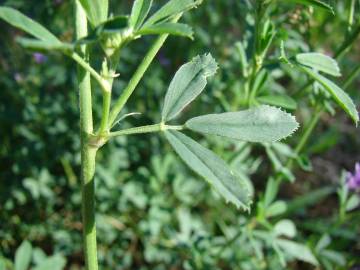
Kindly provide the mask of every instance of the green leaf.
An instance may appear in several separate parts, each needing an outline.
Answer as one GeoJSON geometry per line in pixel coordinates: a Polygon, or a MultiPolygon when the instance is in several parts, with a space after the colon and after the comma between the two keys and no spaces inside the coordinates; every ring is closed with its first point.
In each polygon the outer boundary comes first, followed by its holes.
{"type": "Polygon", "coordinates": [[[235,47],[238,53],[240,60],[242,72],[243,76],[246,77],[248,76],[248,62],[246,52],[242,42],[236,42],[235,45],[235,47]]]}
{"type": "Polygon", "coordinates": [[[60,42],[58,38],[41,25],[31,19],[20,12],[12,8],[8,7],[0,7],[0,18],[12,25],[43,41],[56,42],[60,42]]]}
{"type": "Polygon", "coordinates": [[[323,9],[332,13],[334,13],[333,8],[329,5],[323,2],[324,1],[316,0],[281,0],[284,2],[289,3],[302,4],[308,6],[312,6],[314,7],[323,9]]]}
{"type": "Polygon", "coordinates": [[[15,256],[15,260],[14,269],[17,270],[27,270],[29,267],[31,261],[32,253],[32,247],[30,243],[28,241],[24,241],[16,251],[15,256]]]}
{"type": "Polygon", "coordinates": [[[127,30],[128,28],[128,17],[123,15],[119,15],[111,18],[110,19],[105,21],[96,27],[95,32],[96,36],[101,36],[102,33],[110,34],[115,33],[121,33],[127,30]]]}
{"type": "Polygon", "coordinates": [[[93,27],[95,27],[101,23],[107,20],[108,16],[108,11],[109,1],[107,0],[79,0],[82,5],[86,13],[88,19],[93,27]]]}
{"type": "Polygon", "coordinates": [[[297,104],[295,100],[289,96],[282,94],[280,95],[271,95],[261,96],[256,98],[260,103],[265,104],[282,107],[283,108],[291,110],[295,110],[297,108],[297,104]]]}
{"type": "Polygon", "coordinates": [[[58,254],[57,254],[43,260],[40,264],[36,266],[33,270],[49,270],[47,269],[56,270],[61,270],[65,268],[66,262],[65,258],[62,256],[58,254]]]}
{"type": "Polygon", "coordinates": [[[314,69],[318,71],[320,71],[336,77],[341,76],[340,69],[337,62],[332,58],[323,54],[319,53],[302,53],[296,55],[296,61],[301,64],[314,69]]]}
{"type": "Polygon", "coordinates": [[[138,32],[135,33],[142,35],[157,34],[169,34],[188,37],[193,40],[193,31],[191,27],[185,24],[179,23],[159,23],[161,24],[157,24],[141,28],[138,32]]]}
{"type": "Polygon", "coordinates": [[[135,0],[133,5],[132,10],[130,17],[129,24],[133,29],[137,30],[141,27],[149,12],[151,8],[153,0],[135,0]]]}
{"type": "Polygon", "coordinates": [[[263,105],[258,107],[247,110],[236,112],[229,112],[218,114],[211,114],[193,118],[186,122],[185,126],[194,131],[202,133],[215,135],[252,142],[272,142],[277,141],[290,135],[298,128],[298,124],[293,116],[277,108],[265,105],[263,105]]]}
{"type": "Polygon", "coordinates": [[[264,69],[260,70],[258,74],[257,74],[252,87],[253,95],[253,96],[257,96],[257,94],[261,92],[262,89],[263,91],[264,85],[265,85],[267,81],[269,76],[268,72],[264,69]]]}
{"type": "Polygon", "coordinates": [[[286,202],[278,200],[271,204],[266,210],[266,217],[272,217],[280,215],[286,212],[287,208],[286,202]]]}
{"type": "Polygon", "coordinates": [[[179,156],[190,168],[203,177],[204,177],[227,202],[231,202],[236,205],[237,208],[241,207],[247,210],[249,210],[250,201],[248,188],[246,183],[238,177],[233,174],[228,165],[211,151],[205,148],[190,138],[177,131],[165,131],[165,136],[179,156]]]}
{"type": "Polygon", "coordinates": [[[360,199],[358,195],[359,194],[354,194],[347,200],[346,205],[346,211],[351,211],[357,208],[360,204],[360,199]]]}
{"type": "Polygon", "coordinates": [[[347,261],[345,257],[340,253],[336,251],[330,250],[325,250],[321,252],[320,256],[324,258],[326,258],[330,261],[337,265],[344,266],[346,265],[347,261]]]}
{"type": "Polygon", "coordinates": [[[187,105],[195,99],[204,89],[207,83],[207,77],[214,75],[217,69],[217,63],[210,54],[195,57],[192,61],[183,65],[177,72],[171,82],[165,97],[164,106],[162,112],[162,119],[164,122],[172,119],[180,113],[184,108],[187,105]]]}
{"type": "Polygon", "coordinates": [[[278,183],[274,178],[270,177],[267,182],[264,197],[264,205],[266,209],[272,202],[273,202],[276,197],[276,196],[278,193],[279,185],[278,183]]]}
{"type": "Polygon", "coordinates": [[[315,248],[316,252],[320,252],[326,248],[331,244],[331,239],[329,235],[328,234],[324,234],[326,235],[323,235],[317,243],[315,248]]]}
{"type": "Polygon", "coordinates": [[[164,21],[167,20],[176,15],[197,6],[199,1],[189,0],[171,0],[167,3],[156,12],[145,22],[144,26],[150,26],[160,21],[164,21]]]}
{"type": "Polygon", "coordinates": [[[281,220],[275,224],[274,228],[274,232],[276,236],[285,236],[289,238],[293,238],[295,237],[297,233],[295,225],[293,222],[293,221],[286,219],[282,220],[281,220]]]}
{"type": "Polygon", "coordinates": [[[43,41],[41,40],[25,38],[19,38],[18,37],[17,42],[25,48],[34,50],[43,51],[50,51],[54,50],[67,51],[73,51],[74,49],[74,45],[72,44],[60,42],[43,41]]]}
{"type": "Polygon", "coordinates": [[[345,92],[338,86],[334,83],[328,79],[309,68],[297,65],[311,77],[319,83],[331,94],[334,99],[343,110],[352,118],[356,125],[358,124],[359,118],[358,112],[352,100],[348,95],[346,92],[345,92]]]}
{"type": "Polygon", "coordinates": [[[318,265],[318,261],[317,260],[312,253],[310,249],[306,246],[289,240],[281,239],[276,239],[276,243],[283,251],[285,253],[297,259],[302,261],[307,262],[316,266],[318,265]]]}

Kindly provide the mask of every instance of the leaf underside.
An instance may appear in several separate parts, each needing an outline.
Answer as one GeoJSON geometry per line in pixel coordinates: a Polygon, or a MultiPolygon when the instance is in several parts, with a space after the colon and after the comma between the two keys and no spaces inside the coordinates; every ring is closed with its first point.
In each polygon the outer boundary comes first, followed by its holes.
{"type": "Polygon", "coordinates": [[[286,253],[299,260],[304,261],[316,266],[319,264],[317,260],[309,248],[305,245],[300,244],[293,241],[288,240],[284,239],[276,239],[276,244],[286,253]]]}
{"type": "Polygon", "coordinates": [[[301,64],[314,69],[318,71],[320,71],[336,77],[341,76],[340,69],[336,61],[332,58],[323,54],[319,53],[302,53],[296,55],[296,61],[301,64]]]}
{"type": "Polygon", "coordinates": [[[206,179],[210,184],[227,202],[231,202],[239,208],[249,210],[250,201],[248,188],[245,181],[234,175],[226,163],[212,152],[190,138],[177,131],[165,131],[165,136],[174,149],[184,162],[194,171],[206,179]]]}
{"type": "Polygon", "coordinates": [[[325,77],[317,73],[311,69],[303,66],[299,66],[302,70],[319,83],[327,90],[342,109],[352,118],[356,125],[358,125],[357,124],[359,120],[359,115],[355,105],[352,100],[347,93],[338,86],[333,82],[325,77]]]}
{"type": "Polygon", "coordinates": [[[272,142],[277,141],[290,135],[298,128],[298,124],[293,116],[277,108],[265,105],[263,105],[258,107],[247,110],[236,112],[229,112],[218,114],[211,114],[193,118],[186,122],[186,126],[190,129],[197,132],[227,137],[233,139],[242,140],[252,142],[272,142]]]}
{"type": "Polygon", "coordinates": [[[210,54],[195,57],[192,61],[183,65],[176,73],[170,84],[169,88],[166,94],[162,114],[162,119],[164,122],[172,119],[178,115],[184,108],[187,105],[197,97],[204,89],[207,83],[207,77],[214,75],[217,69],[217,63],[210,54]]]}

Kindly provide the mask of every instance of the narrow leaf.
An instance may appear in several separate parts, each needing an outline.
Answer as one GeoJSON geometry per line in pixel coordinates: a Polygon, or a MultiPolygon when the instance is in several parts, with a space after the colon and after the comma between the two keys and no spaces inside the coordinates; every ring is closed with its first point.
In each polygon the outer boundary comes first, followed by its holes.
{"type": "Polygon", "coordinates": [[[314,7],[323,9],[332,13],[334,13],[333,8],[329,5],[323,2],[324,1],[316,0],[281,0],[284,2],[289,3],[302,4],[308,6],[312,6],[314,7]]]}
{"type": "Polygon", "coordinates": [[[149,26],[155,24],[160,21],[169,19],[171,17],[197,6],[198,5],[198,1],[190,0],[171,0],[167,3],[156,12],[145,22],[144,26],[149,26]]]}
{"type": "Polygon", "coordinates": [[[108,15],[108,11],[109,1],[107,0],[80,0],[80,4],[81,3],[92,26],[95,27],[101,23],[107,20],[108,15]]]}
{"type": "Polygon", "coordinates": [[[280,95],[271,95],[261,96],[256,98],[260,103],[265,104],[276,106],[284,108],[291,110],[295,110],[297,108],[297,104],[295,100],[289,96],[282,94],[280,95]]]}
{"type": "Polygon", "coordinates": [[[19,38],[18,37],[17,42],[25,48],[34,50],[43,51],[50,51],[54,50],[65,51],[70,51],[74,50],[74,45],[72,44],[60,42],[44,41],[35,39],[23,38],[19,38]]]}
{"type": "Polygon", "coordinates": [[[275,224],[274,228],[274,232],[276,236],[285,236],[289,238],[294,238],[296,235],[296,227],[292,220],[285,219],[283,220],[281,220],[275,224]]]}
{"type": "Polygon", "coordinates": [[[162,112],[162,120],[165,121],[173,119],[177,115],[192,101],[203,91],[207,83],[207,77],[214,75],[217,69],[217,63],[210,54],[195,57],[191,62],[185,64],[178,70],[170,84],[169,88],[166,94],[164,105],[162,112]]]}
{"type": "Polygon", "coordinates": [[[204,177],[227,202],[231,202],[237,206],[248,210],[250,202],[248,189],[246,183],[238,177],[235,176],[231,171],[228,165],[211,151],[205,148],[190,138],[177,131],[166,131],[165,136],[179,156],[190,168],[203,177],[204,177]]]}
{"type": "Polygon", "coordinates": [[[323,250],[320,256],[329,260],[330,261],[331,261],[336,265],[342,266],[344,267],[346,265],[347,261],[343,254],[342,254],[339,252],[331,250],[323,250]]]}
{"type": "Polygon", "coordinates": [[[264,105],[244,111],[234,112],[230,112],[218,114],[211,114],[193,118],[186,122],[186,126],[190,129],[197,132],[227,137],[234,139],[252,142],[272,142],[277,141],[290,135],[298,128],[298,124],[293,116],[277,108],[265,105],[264,105]]]}
{"type": "Polygon", "coordinates": [[[317,243],[315,247],[316,252],[318,252],[318,253],[327,248],[331,243],[331,239],[329,235],[328,234],[324,234],[326,235],[323,235],[317,243]]]}
{"type": "Polygon", "coordinates": [[[31,244],[27,241],[24,241],[16,251],[15,256],[15,265],[14,269],[17,270],[27,270],[29,267],[31,261],[32,253],[32,248],[31,244]]]}
{"type": "Polygon", "coordinates": [[[246,52],[242,42],[237,42],[235,45],[235,47],[237,51],[240,58],[241,67],[243,76],[246,77],[248,76],[248,62],[246,52]]]}
{"type": "Polygon", "coordinates": [[[158,34],[169,34],[188,37],[193,40],[193,31],[191,27],[185,24],[177,23],[161,23],[141,28],[137,33],[141,35],[158,34]]]}
{"type": "Polygon", "coordinates": [[[334,83],[328,79],[312,70],[312,69],[301,66],[298,66],[311,77],[319,83],[331,94],[334,99],[343,110],[352,118],[356,125],[358,124],[359,118],[358,112],[352,100],[348,95],[346,92],[345,92],[338,86],[334,83]]]}
{"type": "Polygon", "coordinates": [[[62,256],[59,254],[57,254],[50,257],[44,259],[34,268],[31,270],[49,270],[47,269],[56,270],[61,270],[65,268],[66,264],[66,259],[62,256]]]}
{"type": "Polygon", "coordinates": [[[280,215],[286,212],[287,206],[285,202],[283,201],[277,200],[279,201],[276,201],[269,206],[267,207],[266,212],[266,217],[272,217],[280,215]]]}
{"type": "Polygon", "coordinates": [[[130,25],[133,29],[138,30],[141,26],[146,18],[151,8],[153,0],[135,0],[133,5],[132,10],[130,17],[130,25]]]}
{"type": "Polygon", "coordinates": [[[12,25],[43,41],[60,42],[56,36],[55,36],[40,24],[34,21],[20,12],[12,8],[8,7],[0,7],[0,18],[12,25]]]}
{"type": "Polygon", "coordinates": [[[95,32],[97,36],[101,36],[102,33],[120,33],[125,31],[128,27],[128,17],[123,15],[119,15],[111,18],[110,19],[105,21],[96,27],[95,32]]]}
{"type": "Polygon", "coordinates": [[[293,241],[282,239],[276,239],[276,244],[287,254],[299,260],[310,263],[311,264],[317,266],[318,262],[314,255],[312,253],[310,249],[305,245],[300,244],[293,241]]]}
{"type": "Polygon", "coordinates": [[[296,61],[301,64],[314,69],[318,71],[320,71],[336,77],[341,76],[340,69],[336,61],[332,58],[323,54],[319,53],[302,53],[296,55],[296,61]]]}

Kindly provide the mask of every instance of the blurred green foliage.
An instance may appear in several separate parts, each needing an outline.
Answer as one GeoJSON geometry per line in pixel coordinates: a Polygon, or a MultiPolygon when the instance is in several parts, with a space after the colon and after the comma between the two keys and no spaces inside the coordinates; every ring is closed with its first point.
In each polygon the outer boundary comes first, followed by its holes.
{"type": "MultiPolygon", "coordinates": [[[[301,170],[293,171],[298,181],[282,187],[276,199],[265,193],[266,178],[272,173],[270,147],[282,160],[288,152],[285,144],[266,147],[210,137],[207,143],[231,164],[232,168],[246,179],[250,177],[255,188],[254,202],[251,213],[244,213],[225,203],[201,180],[180,162],[162,137],[147,135],[118,138],[107,145],[99,154],[96,178],[97,222],[99,245],[99,262],[103,269],[315,269],[306,262],[320,261],[321,269],[349,269],[359,263],[359,235],[360,214],[355,208],[341,220],[335,189],[341,185],[341,168],[351,169],[360,156],[360,134],[342,112],[333,117],[325,113],[304,154],[312,154],[312,173],[301,170]]],[[[58,54],[49,54],[44,63],[37,63],[31,52],[24,51],[14,40],[23,34],[1,22],[0,64],[0,269],[12,269],[19,247],[26,240],[32,243],[31,269],[47,269],[39,266],[45,257],[66,261],[66,269],[82,269],[79,172],[80,162],[79,120],[74,64],[58,54]]],[[[236,42],[250,43],[254,18],[250,11],[250,0],[212,1],[208,0],[190,14],[186,14],[185,19],[195,30],[195,41],[173,37],[169,39],[127,106],[126,111],[143,113],[129,117],[119,123],[123,128],[158,122],[164,94],[172,75],[179,66],[195,55],[210,51],[219,63],[220,69],[203,96],[192,105],[191,114],[237,110],[243,106],[243,80],[236,42]]],[[[307,82],[305,76],[278,61],[281,41],[285,41],[288,55],[309,51],[317,51],[333,55],[342,42],[348,27],[348,1],[333,1],[335,16],[323,10],[286,4],[278,5],[270,13],[277,31],[265,65],[268,78],[260,91],[292,95],[307,82]]],[[[41,1],[5,0],[4,5],[13,6],[45,25],[65,41],[71,41],[73,36],[72,7],[71,1],[41,1]]],[[[130,76],[151,43],[152,37],[123,50],[119,71],[121,75],[115,84],[114,95],[118,96],[130,76]]],[[[359,41],[340,61],[343,77],[338,80],[340,85],[359,62],[360,52],[359,41]]],[[[296,114],[302,124],[312,118],[312,95],[308,91],[306,97],[298,98],[296,114]]],[[[132,1],[111,1],[111,11],[129,13],[132,1]]],[[[347,90],[358,105],[360,80],[356,79],[347,90]]],[[[99,91],[94,93],[96,118],[101,112],[101,96],[99,91]]],[[[303,169],[311,169],[308,158],[303,156],[303,169]]],[[[290,147],[297,142],[299,134],[286,141],[290,147]]],[[[184,120],[191,112],[185,112],[184,120]]]]}

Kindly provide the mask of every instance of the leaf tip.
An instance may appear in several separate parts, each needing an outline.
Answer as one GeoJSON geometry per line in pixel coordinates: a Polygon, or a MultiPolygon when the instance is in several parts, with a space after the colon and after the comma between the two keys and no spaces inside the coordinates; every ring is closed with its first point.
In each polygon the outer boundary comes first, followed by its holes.
{"type": "Polygon", "coordinates": [[[195,61],[199,61],[201,63],[202,67],[202,72],[203,76],[207,77],[215,75],[218,69],[218,65],[216,61],[211,54],[212,53],[206,53],[206,54],[196,57],[195,61]]]}

